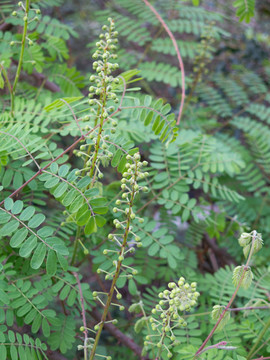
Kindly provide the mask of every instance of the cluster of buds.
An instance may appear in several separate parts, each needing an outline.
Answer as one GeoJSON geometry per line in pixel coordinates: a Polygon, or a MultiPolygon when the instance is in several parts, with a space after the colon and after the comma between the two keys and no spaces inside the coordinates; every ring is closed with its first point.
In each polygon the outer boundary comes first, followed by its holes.
{"type": "MultiPolygon", "coordinates": [[[[114,21],[110,18],[108,19],[110,26],[104,25],[102,29],[106,32],[101,34],[100,35],[100,40],[96,43],[97,49],[93,55],[93,59],[95,60],[93,64],[93,69],[96,71],[97,75],[91,75],[89,80],[96,84],[89,86],[89,93],[88,97],[90,98],[89,103],[91,105],[97,104],[102,105],[101,101],[105,98],[108,99],[113,99],[115,103],[118,103],[119,101],[116,95],[112,90],[112,83],[119,83],[119,78],[115,78],[111,75],[112,72],[120,67],[117,63],[113,63],[109,61],[110,59],[115,60],[117,56],[114,51],[116,50],[117,39],[118,33],[115,29],[114,21]],[[99,97],[99,99],[91,99],[95,96],[99,97]]],[[[108,117],[110,111],[113,111],[113,107],[109,107],[102,116],[108,117]]]]}
{"type": "Polygon", "coordinates": [[[262,248],[263,242],[261,233],[257,233],[256,230],[251,231],[253,232],[247,233],[245,232],[241,234],[240,238],[238,240],[240,246],[243,247],[243,252],[245,257],[247,257],[253,245],[253,254],[257,252],[262,248]]]}
{"type": "MultiPolygon", "coordinates": [[[[81,172],[86,172],[90,170],[92,166],[93,159],[95,155],[95,153],[88,150],[92,146],[95,148],[97,145],[97,141],[98,137],[92,132],[88,137],[86,144],[81,145],[79,150],[74,149],[73,153],[78,157],[81,157],[85,159],[85,165],[81,170],[77,170],[75,174],[79,176],[81,172]]],[[[110,144],[110,138],[108,134],[104,135],[100,134],[99,137],[100,138],[98,152],[98,157],[99,161],[97,162],[95,167],[97,172],[97,176],[100,180],[104,176],[99,166],[99,163],[100,162],[106,165],[106,161],[110,161],[114,154],[109,150],[110,144]]],[[[113,127],[117,123],[113,121],[113,127]]],[[[88,175],[90,176],[90,172],[88,175]]]]}
{"type": "Polygon", "coordinates": [[[138,181],[145,178],[148,174],[147,172],[143,172],[141,169],[149,164],[145,161],[141,161],[140,153],[136,153],[133,155],[126,155],[126,170],[123,174],[122,183],[121,187],[123,191],[121,199],[116,200],[115,206],[112,211],[115,213],[123,214],[124,218],[122,221],[117,218],[113,221],[116,231],[108,235],[108,239],[121,249],[120,250],[104,249],[103,252],[106,255],[110,253],[114,254],[114,260],[112,260],[114,268],[112,272],[108,272],[98,268],[98,272],[102,272],[106,273],[105,279],[109,279],[112,278],[120,263],[124,273],[120,277],[124,276],[130,279],[137,274],[137,270],[133,269],[133,268],[122,263],[127,255],[135,252],[134,244],[138,247],[142,247],[141,238],[135,234],[133,230],[132,221],[137,221],[141,223],[145,220],[137,216],[133,210],[134,197],[141,191],[148,191],[148,187],[139,185],[138,181]],[[115,254],[117,254],[117,258],[115,260],[115,254]]]}
{"type": "Polygon", "coordinates": [[[184,327],[188,324],[178,312],[189,311],[197,304],[197,300],[200,294],[196,290],[197,283],[195,282],[188,284],[182,276],[177,283],[171,282],[167,285],[169,289],[167,289],[157,295],[161,299],[154,309],[152,309],[152,314],[158,315],[158,318],[152,316],[150,319],[152,330],[158,334],[150,335],[146,336],[145,346],[154,345],[161,349],[164,348],[168,351],[167,355],[170,359],[172,356],[168,346],[164,343],[164,339],[168,337],[172,343],[175,343],[176,338],[173,332],[174,329],[178,327],[184,327]],[[155,337],[159,338],[159,342],[154,344],[150,339],[155,337]]]}
{"type": "Polygon", "coordinates": [[[97,170],[97,177],[102,179],[103,175],[99,168],[99,162],[106,166],[113,156],[113,153],[108,149],[110,145],[108,131],[113,134],[116,133],[117,122],[113,119],[112,115],[115,109],[112,103],[108,104],[109,99],[118,104],[119,100],[115,92],[113,91],[114,85],[119,83],[119,78],[111,76],[112,71],[118,69],[119,65],[110,61],[118,58],[115,53],[118,33],[115,29],[114,21],[109,17],[109,26],[105,25],[102,27],[103,31],[99,36],[100,40],[96,43],[97,49],[93,55],[94,62],[92,68],[96,71],[96,75],[91,75],[89,80],[93,83],[89,88],[89,96],[90,113],[82,118],[83,122],[82,129],[87,131],[94,130],[88,135],[87,144],[80,147],[80,151],[75,152],[77,155],[85,158],[85,166],[81,171],[85,172],[89,169],[89,176],[93,176],[94,169],[97,170]],[[89,122],[94,119],[94,126],[92,127],[89,122]],[[90,148],[92,145],[95,151],[91,153],[90,148]],[[104,128],[105,122],[111,126],[104,128]]]}
{"type": "MultiPolygon", "coordinates": [[[[23,12],[23,21],[29,25],[31,23],[35,21],[39,21],[39,17],[36,15],[40,15],[41,13],[40,9],[36,8],[32,8],[26,9],[26,8],[21,0],[17,5],[23,12]],[[30,12],[35,13],[33,14],[37,16],[30,16],[29,18],[29,14],[30,12]]],[[[12,14],[13,17],[16,17],[21,15],[21,12],[13,11],[12,14]]],[[[34,44],[32,40],[26,36],[26,40],[28,41],[28,45],[30,46],[34,44]]],[[[17,43],[21,43],[18,41],[11,41],[9,46],[13,46],[17,43]]],[[[33,61],[30,62],[34,65],[36,63],[33,61]]]]}

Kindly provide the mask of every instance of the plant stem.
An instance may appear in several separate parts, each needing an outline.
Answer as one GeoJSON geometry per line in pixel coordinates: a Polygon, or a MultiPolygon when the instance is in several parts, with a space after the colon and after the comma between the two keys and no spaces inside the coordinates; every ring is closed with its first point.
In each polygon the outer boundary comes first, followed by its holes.
{"type": "MultiPolygon", "coordinates": [[[[115,289],[116,283],[118,279],[120,273],[122,261],[118,260],[117,262],[116,269],[109,292],[100,324],[99,323],[99,328],[97,332],[94,344],[90,355],[89,360],[93,360],[96,352],[96,350],[101,334],[109,309],[115,289]]],[[[134,184],[133,184],[130,198],[129,207],[129,211],[127,215],[127,222],[124,235],[123,238],[123,242],[120,249],[119,254],[125,253],[124,252],[125,248],[127,244],[127,241],[130,227],[132,210],[135,193],[134,184]]],[[[137,171],[137,163],[136,165],[135,174],[137,171]]],[[[135,181],[136,183],[136,179],[135,177],[135,181]]]]}
{"type": "Polygon", "coordinates": [[[81,227],[79,225],[77,228],[75,239],[74,247],[71,263],[71,265],[74,265],[75,260],[78,246],[79,239],[81,231],[81,227]]]}
{"type": "Polygon", "coordinates": [[[247,360],[250,360],[252,356],[256,354],[256,349],[258,345],[262,339],[264,335],[270,326],[270,318],[260,333],[257,338],[257,340],[249,352],[248,357],[247,355],[247,360]]]}
{"type": "Polygon", "coordinates": [[[208,342],[212,337],[218,326],[229,309],[235,298],[239,290],[244,278],[245,274],[248,269],[248,266],[251,259],[252,254],[253,254],[255,239],[256,235],[256,231],[255,230],[253,235],[252,242],[252,246],[247,260],[243,270],[242,275],[234,292],[230,300],[220,316],[216,323],[207,337],[203,343],[197,351],[194,356],[195,360],[200,354],[205,347],[208,342]]]}
{"type": "Polygon", "coordinates": [[[30,0],[26,0],[25,10],[24,23],[23,33],[22,37],[21,50],[18,65],[15,78],[14,80],[13,87],[11,93],[11,115],[14,116],[14,105],[15,95],[16,89],[20,74],[22,66],[23,61],[23,57],[25,48],[25,42],[27,33],[28,21],[28,17],[30,5],[30,0]]]}
{"type": "Polygon", "coordinates": [[[160,15],[156,10],[149,2],[148,0],[143,0],[143,1],[155,15],[158,19],[169,36],[172,41],[174,47],[176,52],[180,70],[181,70],[181,80],[182,92],[181,103],[179,108],[179,112],[176,124],[178,125],[180,124],[181,116],[182,115],[185,98],[185,75],[184,66],[180,52],[180,51],[175,38],[173,34],[165,22],[160,15]]]}

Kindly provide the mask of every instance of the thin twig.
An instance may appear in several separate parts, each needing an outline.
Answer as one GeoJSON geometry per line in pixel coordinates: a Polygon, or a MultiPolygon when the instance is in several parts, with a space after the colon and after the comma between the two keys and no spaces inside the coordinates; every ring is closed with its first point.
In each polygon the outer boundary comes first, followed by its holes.
{"type": "Polygon", "coordinates": [[[203,352],[203,350],[208,342],[212,337],[218,326],[224,317],[234,300],[239,290],[244,278],[246,272],[248,268],[251,257],[253,253],[255,241],[256,234],[255,230],[252,237],[252,246],[247,260],[242,272],[242,274],[237,286],[230,300],[225,308],[221,314],[219,318],[209,334],[203,343],[199,348],[193,357],[196,358],[203,352]]]}
{"type": "Polygon", "coordinates": [[[177,125],[181,124],[180,123],[182,113],[184,104],[185,96],[185,77],[184,66],[180,52],[180,51],[175,38],[173,34],[165,22],[156,10],[147,0],[143,0],[143,1],[150,9],[153,12],[160,22],[171,39],[175,48],[177,56],[179,62],[179,66],[181,71],[182,94],[180,107],[179,108],[179,112],[177,120],[177,125]]]}
{"type": "Polygon", "coordinates": [[[76,279],[80,295],[80,300],[82,312],[81,311],[83,321],[84,331],[84,358],[87,359],[87,345],[88,335],[86,319],[86,313],[84,304],[84,300],[81,285],[80,280],[78,274],[75,272],[73,272],[73,274],[76,279]]]}

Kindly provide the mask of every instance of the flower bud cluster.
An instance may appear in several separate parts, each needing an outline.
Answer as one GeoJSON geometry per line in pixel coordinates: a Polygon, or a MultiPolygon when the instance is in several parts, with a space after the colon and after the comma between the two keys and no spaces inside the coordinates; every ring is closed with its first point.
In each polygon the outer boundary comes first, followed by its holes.
{"type": "Polygon", "coordinates": [[[88,134],[88,141],[86,145],[82,145],[77,155],[85,157],[85,162],[83,172],[89,171],[88,175],[92,178],[96,170],[98,178],[103,178],[103,174],[100,170],[99,164],[102,163],[105,167],[114,155],[109,149],[109,136],[107,130],[109,130],[113,135],[116,131],[117,122],[112,118],[112,114],[115,110],[115,106],[107,105],[109,99],[111,99],[116,103],[119,101],[116,94],[113,91],[113,85],[119,82],[119,78],[115,78],[110,74],[120,66],[110,61],[118,58],[115,53],[118,33],[115,29],[114,21],[109,17],[109,26],[105,25],[102,28],[104,32],[100,34],[100,40],[96,43],[97,49],[93,55],[94,60],[93,67],[97,75],[91,75],[89,80],[93,83],[89,88],[89,102],[91,114],[86,115],[83,119],[87,124],[81,127],[86,130],[92,129],[92,133],[88,134]],[[94,126],[91,128],[88,124],[89,120],[94,120],[94,126]],[[90,152],[92,144],[94,148],[94,152],[90,152]],[[105,128],[105,122],[111,126],[105,128]]]}
{"type": "MultiPolygon", "coordinates": [[[[139,223],[143,223],[144,219],[136,215],[133,210],[133,201],[136,195],[141,191],[145,192],[149,189],[145,186],[141,186],[138,184],[138,180],[145,179],[149,174],[141,170],[143,167],[148,165],[147,161],[141,161],[140,153],[136,153],[133,155],[127,155],[126,158],[127,162],[125,166],[125,170],[122,176],[121,183],[121,188],[123,191],[121,199],[116,200],[115,205],[116,205],[113,209],[113,213],[124,213],[131,221],[136,219],[139,223]],[[118,205],[122,205],[121,209],[118,205]]],[[[127,220],[121,222],[117,219],[115,219],[114,222],[116,229],[125,229],[127,220]]],[[[138,247],[141,246],[140,237],[136,236],[132,230],[132,226],[129,227],[130,232],[134,237],[138,247]]]]}
{"type": "MultiPolygon", "coordinates": [[[[158,315],[159,318],[151,317],[150,320],[152,330],[160,334],[159,342],[155,345],[160,348],[165,347],[168,351],[168,357],[171,357],[171,354],[167,347],[163,342],[164,338],[168,337],[174,344],[176,339],[172,330],[177,327],[184,327],[188,324],[178,312],[189,311],[197,304],[197,300],[200,294],[196,290],[197,283],[195,282],[188,284],[182,276],[177,283],[171,282],[168,284],[168,288],[159,294],[160,301],[152,311],[152,315],[158,315]]],[[[152,343],[146,340],[145,345],[152,344],[152,343]]]]}
{"type": "MultiPolygon", "coordinates": [[[[88,97],[92,100],[89,100],[89,104],[92,105],[99,102],[95,99],[91,99],[95,96],[99,97],[99,99],[103,99],[104,97],[107,99],[113,99],[115,103],[118,103],[119,101],[116,95],[112,90],[112,83],[119,83],[119,78],[115,78],[111,76],[111,72],[119,68],[119,64],[108,61],[117,59],[117,55],[115,54],[118,33],[115,29],[114,21],[110,17],[108,20],[110,24],[109,26],[105,25],[103,27],[104,33],[101,32],[99,41],[96,43],[97,49],[93,55],[93,59],[95,60],[93,64],[93,69],[96,71],[97,75],[91,75],[89,80],[94,83],[94,84],[89,87],[89,93],[88,97]]],[[[105,117],[109,116],[109,109],[106,109],[103,115],[105,117]]]]}
{"type": "Polygon", "coordinates": [[[114,268],[113,272],[109,273],[101,269],[98,269],[102,272],[106,273],[105,279],[109,279],[112,278],[120,264],[123,269],[124,274],[122,275],[130,279],[137,274],[137,270],[124,264],[123,262],[126,256],[135,252],[134,244],[138,247],[142,247],[141,238],[134,233],[132,223],[135,220],[141,223],[145,220],[137,216],[133,209],[133,204],[135,196],[141,191],[145,191],[149,190],[145,186],[141,186],[137,183],[140,179],[144,179],[148,174],[142,171],[142,168],[148,164],[146,161],[141,161],[140,153],[136,153],[133,155],[126,155],[126,171],[124,172],[121,187],[123,191],[121,199],[116,200],[113,210],[114,213],[118,213],[124,215],[123,221],[120,216],[114,219],[113,223],[116,230],[108,235],[108,239],[118,247],[121,248],[118,250],[104,249],[102,254],[107,255],[111,252],[114,257],[112,261],[114,268]],[[115,260],[115,256],[117,253],[117,260],[115,260]]]}
{"type": "Polygon", "coordinates": [[[76,171],[75,176],[79,176],[81,172],[88,172],[88,175],[91,176],[90,171],[92,167],[93,162],[95,155],[95,151],[98,155],[95,163],[95,168],[97,172],[97,176],[100,180],[104,176],[100,168],[99,163],[103,164],[103,166],[107,166],[109,162],[113,157],[114,153],[110,151],[110,138],[108,134],[104,135],[100,134],[96,135],[94,132],[89,135],[86,144],[81,145],[79,150],[74,149],[73,154],[84,159],[84,165],[83,169],[76,171]],[[92,145],[95,149],[94,152],[90,152],[92,145]],[[99,137],[99,144],[96,143],[99,137]],[[97,138],[94,137],[97,136],[97,138]]]}
{"type": "Polygon", "coordinates": [[[253,243],[253,253],[255,253],[259,251],[262,248],[263,242],[261,233],[257,233],[254,229],[252,232],[248,233],[245,232],[241,234],[240,238],[238,240],[240,246],[243,247],[243,252],[245,257],[247,257],[250,251],[252,246],[252,241],[253,243]]]}

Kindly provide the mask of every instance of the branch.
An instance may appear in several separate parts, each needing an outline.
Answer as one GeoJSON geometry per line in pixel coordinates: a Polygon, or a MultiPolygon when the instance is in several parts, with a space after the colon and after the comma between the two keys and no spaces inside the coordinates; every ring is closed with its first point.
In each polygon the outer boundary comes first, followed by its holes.
{"type": "MultiPolygon", "coordinates": [[[[149,358],[147,357],[143,357],[141,356],[142,350],[142,348],[138,345],[129,337],[120,331],[116,326],[111,323],[104,323],[104,326],[107,331],[116,338],[123,344],[132,350],[138,357],[138,359],[142,360],[146,360],[149,358]]],[[[94,309],[92,309],[90,313],[90,314],[95,320],[99,322],[101,321],[101,317],[98,311],[94,309]]]]}
{"type": "Polygon", "coordinates": [[[41,83],[44,82],[44,88],[52,92],[61,92],[61,90],[59,86],[52,82],[46,79],[46,76],[44,74],[38,73],[34,71],[31,75],[35,78],[35,80],[41,83]]]}
{"type": "Polygon", "coordinates": [[[177,125],[179,125],[183,109],[185,97],[185,77],[184,66],[180,52],[175,38],[171,31],[165,22],[159,14],[155,9],[148,1],[149,0],[143,0],[144,2],[150,9],[153,12],[160,22],[171,39],[175,48],[177,56],[179,62],[179,66],[181,71],[182,93],[181,103],[179,108],[179,112],[177,120],[177,125]]]}
{"type": "Polygon", "coordinates": [[[229,301],[227,305],[219,317],[216,323],[207,337],[203,343],[199,348],[196,353],[195,352],[194,359],[196,359],[203,351],[203,350],[208,342],[212,337],[216,330],[218,326],[224,317],[226,313],[229,309],[235,298],[237,294],[244,279],[245,274],[248,268],[254,248],[256,233],[256,231],[253,231],[252,245],[250,250],[249,255],[243,270],[242,275],[234,292],[229,301]]]}
{"type": "MultiPolygon", "coordinates": [[[[33,71],[31,75],[38,83],[38,86],[41,86],[43,83],[44,88],[52,92],[61,92],[61,90],[59,86],[52,82],[48,80],[46,76],[44,74],[33,71]]],[[[13,62],[16,66],[18,63],[16,60],[12,59],[12,64],[13,62]]]]}
{"type": "Polygon", "coordinates": [[[4,32],[11,29],[12,28],[12,24],[11,24],[5,22],[1,24],[0,25],[0,31],[4,32]]]}
{"type": "Polygon", "coordinates": [[[225,264],[229,264],[227,265],[233,264],[235,265],[236,263],[234,259],[223,246],[221,249],[214,240],[215,239],[210,238],[208,234],[205,234],[205,239],[207,243],[213,251],[218,257],[218,258],[223,260],[225,264]]]}

